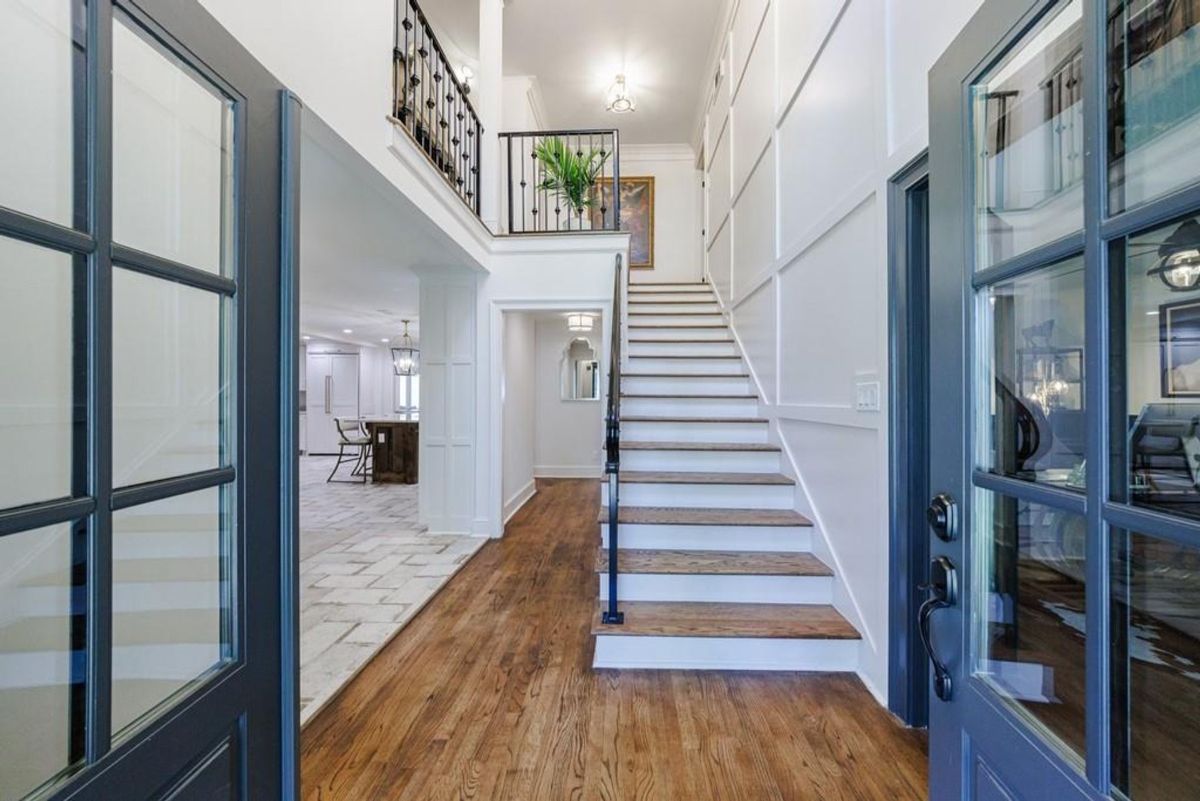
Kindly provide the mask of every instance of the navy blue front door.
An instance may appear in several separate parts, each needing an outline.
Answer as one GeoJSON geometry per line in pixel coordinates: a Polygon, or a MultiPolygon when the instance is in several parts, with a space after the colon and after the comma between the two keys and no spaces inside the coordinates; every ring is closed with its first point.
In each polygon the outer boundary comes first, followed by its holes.
{"type": "Polygon", "coordinates": [[[291,520],[282,500],[288,483],[281,409],[287,406],[282,339],[283,292],[282,87],[194,0],[10,0],[0,4],[0,93],[9,105],[0,134],[0,267],[6,286],[0,310],[0,532],[0,799],[280,799],[293,795],[290,661],[285,657],[284,582],[293,572],[282,535],[291,520]]]}
{"type": "Polygon", "coordinates": [[[1196,730],[1200,700],[1200,410],[1200,3],[1195,0],[988,0],[930,72],[931,320],[930,368],[932,579],[924,614],[934,666],[930,700],[931,799],[952,799],[1169,799],[1198,797],[1199,760],[1174,745],[1196,730]]]}

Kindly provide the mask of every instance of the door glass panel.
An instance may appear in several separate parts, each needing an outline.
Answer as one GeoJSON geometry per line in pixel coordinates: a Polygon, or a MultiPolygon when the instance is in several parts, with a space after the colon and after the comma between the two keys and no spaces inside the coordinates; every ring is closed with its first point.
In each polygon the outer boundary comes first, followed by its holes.
{"type": "Polygon", "coordinates": [[[84,618],[82,610],[71,606],[83,597],[82,573],[72,563],[72,524],[63,524],[0,537],[0,746],[4,766],[0,770],[0,799],[20,799],[80,759],[82,740],[72,740],[73,718],[82,735],[82,671],[84,618]]]}
{"type": "Polygon", "coordinates": [[[1083,228],[1082,0],[1061,3],[971,90],[977,269],[991,266],[1078,231],[1083,228]]]}
{"type": "Polygon", "coordinates": [[[83,427],[83,418],[75,423],[73,355],[76,323],[73,313],[75,275],[72,255],[0,236],[0,282],[9,290],[0,293],[0,455],[0,509],[69,496],[72,492],[71,479],[74,434],[83,427]]]}
{"type": "Polygon", "coordinates": [[[233,488],[212,488],[118,511],[113,516],[113,732],[119,733],[228,657],[229,571],[222,554],[227,554],[232,522],[228,500],[233,488]]]}
{"type": "Polygon", "coordinates": [[[1179,515],[1200,518],[1200,220],[1188,218],[1132,237],[1113,246],[1113,265],[1124,266],[1125,341],[1114,342],[1113,355],[1125,354],[1126,372],[1125,386],[1114,386],[1113,411],[1117,415],[1113,449],[1119,460],[1113,472],[1128,475],[1127,487],[1117,486],[1117,499],[1179,515]]]}
{"type": "Polygon", "coordinates": [[[121,486],[211,469],[229,463],[222,433],[230,428],[227,371],[223,370],[226,341],[222,326],[221,295],[124,269],[116,269],[113,281],[113,424],[114,486],[121,486]]]}
{"type": "Polygon", "coordinates": [[[164,50],[152,43],[133,23],[116,14],[113,29],[113,235],[116,242],[207,271],[229,274],[232,195],[232,103],[164,50]]]}
{"type": "Polygon", "coordinates": [[[978,463],[986,470],[997,474],[1081,491],[1085,487],[1084,330],[1084,261],[1076,256],[1030,274],[989,286],[979,294],[980,348],[978,392],[986,402],[980,404],[977,428],[981,435],[978,463]]]}
{"type": "Polygon", "coordinates": [[[1108,34],[1109,99],[1108,132],[1110,197],[1110,211],[1116,213],[1200,179],[1200,149],[1195,146],[1200,135],[1200,0],[1128,0],[1109,3],[1108,34]]]}
{"type": "Polygon", "coordinates": [[[1195,797],[1200,780],[1194,745],[1200,740],[1200,550],[1137,533],[1114,532],[1112,571],[1113,648],[1112,652],[1113,784],[1135,801],[1169,801],[1195,797]]]}
{"type": "Polygon", "coordinates": [[[1085,517],[988,491],[976,490],[975,550],[980,580],[974,604],[974,627],[977,637],[975,671],[991,688],[1069,751],[1082,756],[1085,748],[1085,517]]]}
{"type": "Polygon", "coordinates": [[[75,174],[85,171],[84,152],[73,147],[77,121],[83,124],[83,108],[76,109],[73,75],[83,64],[82,2],[71,0],[0,0],[0,106],[4,111],[4,121],[0,128],[0,205],[65,226],[73,225],[75,193],[84,187],[75,188],[75,174]],[[73,24],[78,21],[80,27],[73,31],[73,24]]]}

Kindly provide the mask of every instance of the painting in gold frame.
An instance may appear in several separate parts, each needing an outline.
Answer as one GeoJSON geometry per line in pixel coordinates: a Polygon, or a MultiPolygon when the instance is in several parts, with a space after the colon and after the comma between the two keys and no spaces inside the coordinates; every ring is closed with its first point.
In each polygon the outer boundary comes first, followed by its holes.
{"type": "MultiPolygon", "coordinates": [[[[630,269],[654,269],[654,176],[622,176],[620,180],[621,218],[620,229],[631,233],[629,262],[630,269]]],[[[592,226],[599,229],[607,220],[601,218],[612,214],[612,178],[600,178],[597,182],[600,192],[601,202],[592,206],[592,226]],[[609,211],[601,212],[602,208],[609,211]]]]}

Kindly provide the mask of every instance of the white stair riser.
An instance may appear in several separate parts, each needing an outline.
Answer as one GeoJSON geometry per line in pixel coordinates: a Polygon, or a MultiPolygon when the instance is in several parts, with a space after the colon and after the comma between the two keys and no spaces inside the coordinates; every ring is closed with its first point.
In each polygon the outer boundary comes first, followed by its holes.
{"type": "Polygon", "coordinates": [[[634,373],[668,373],[682,375],[716,373],[744,373],[745,369],[741,359],[729,358],[679,358],[649,357],[647,358],[629,358],[623,366],[623,371],[634,373]]]}
{"type": "Polygon", "coordinates": [[[628,324],[660,326],[665,325],[704,325],[721,324],[725,322],[722,316],[718,313],[686,313],[680,314],[654,313],[640,314],[635,311],[627,313],[628,324]]]}
{"type": "MultiPolygon", "coordinates": [[[[219,609],[221,605],[219,583],[211,580],[143,582],[118,582],[113,585],[113,612],[117,614],[192,609],[219,609]]],[[[20,587],[16,592],[14,606],[22,617],[66,616],[71,614],[71,588],[64,586],[47,586],[20,587]]]]}
{"type": "Polygon", "coordinates": [[[858,664],[859,640],[849,640],[622,636],[610,633],[596,636],[593,668],[732,670],[769,670],[839,672],[854,672],[858,664]]]}
{"type": "Polygon", "coordinates": [[[729,341],[731,337],[728,327],[671,326],[665,327],[641,327],[631,324],[628,328],[628,340],[660,339],[673,340],[699,339],[729,341]]]}
{"type": "MultiPolygon", "coordinates": [[[[794,487],[789,485],[727,484],[680,484],[627,482],[620,485],[620,503],[630,506],[654,506],[700,508],[729,508],[792,509],[794,502],[794,487]]],[[[607,504],[608,487],[604,484],[601,491],[602,504],[607,504]]]]}
{"type": "MultiPolygon", "coordinates": [[[[676,441],[763,443],[767,441],[768,431],[768,424],[764,422],[726,423],[699,422],[695,423],[665,422],[640,422],[621,420],[621,437],[630,441],[670,442],[676,441]]],[[[628,413],[622,409],[622,414],[628,413]]]]}
{"type": "Polygon", "coordinates": [[[728,417],[748,418],[758,416],[758,402],[756,398],[688,398],[680,397],[640,398],[623,396],[621,400],[621,414],[631,416],[728,417]]]}
{"type": "Polygon", "coordinates": [[[636,290],[631,288],[628,294],[629,301],[652,301],[673,300],[707,302],[715,302],[713,292],[707,289],[691,291],[658,291],[636,290]]]}
{"type": "Polygon", "coordinates": [[[627,307],[629,314],[644,313],[676,314],[680,313],[714,315],[720,313],[720,307],[716,302],[710,299],[697,302],[645,302],[640,298],[632,298],[627,307]]]}
{"type": "Polygon", "coordinates": [[[779,452],[739,451],[687,451],[621,450],[621,468],[625,470],[675,472],[717,472],[780,473],[780,456],[779,452]]]}
{"type": "Polygon", "coordinates": [[[624,392],[632,394],[676,394],[711,395],[716,394],[743,395],[753,392],[748,379],[740,376],[718,377],[691,377],[687,376],[657,377],[638,377],[625,373],[622,377],[622,388],[624,392]]]}
{"type": "MultiPolygon", "coordinates": [[[[625,601],[807,604],[829,604],[832,599],[832,578],[823,576],[723,575],[699,574],[618,574],[618,600],[625,601]]],[[[600,600],[608,600],[607,574],[599,574],[600,600]]]]}
{"type": "MultiPolygon", "coordinates": [[[[619,524],[618,549],[736,550],[788,552],[809,552],[812,546],[812,531],[811,527],[730,526],[644,524],[619,524]]],[[[608,547],[607,524],[602,522],[599,527],[603,547],[608,547]]]]}
{"type": "Polygon", "coordinates": [[[740,356],[735,342],[728,341],[696,342],[670,342],[666,343],[629,341],[628,346],[628,356],[740,356]]]}

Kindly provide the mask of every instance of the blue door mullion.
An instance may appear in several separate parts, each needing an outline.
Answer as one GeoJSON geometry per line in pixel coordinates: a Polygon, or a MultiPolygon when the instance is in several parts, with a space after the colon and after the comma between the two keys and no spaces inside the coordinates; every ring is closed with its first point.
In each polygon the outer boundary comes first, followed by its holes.
{"type": "Polygon", "coordinates": [[[112,0],[93,0],[89,3],[88,114],[91,148],[91,227],[96,246],[89,260],[88,293],[89,320],[88,393],[89,488],[97,503],[89,524],[87,584],[88,605],[87,640],[87,713],[86,753],[89,764],[97,761],[111,749],[112,691],[112,420],[112,155],[112,0]]]}
{"type": "Polygon", "coordinates": [[[1111,533],[1102,511],[1110,487],[1109,388],[1109,298],[1108,261],[1100,228],[1107,195],[1106,144],[1105,69],[1107,46],[1106,4],[1086,1],[1083,5],[1084,244],[1085,274],[1085,400],[1087,433],[1085,451],[1087,470],[1087,522],[1085,575],[1086,643],[1085,689],[1086,773],[1090,785],[1101,794],[1108,793],[1111,778],[1110,553],[1111,533]]]}

